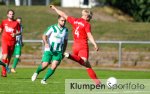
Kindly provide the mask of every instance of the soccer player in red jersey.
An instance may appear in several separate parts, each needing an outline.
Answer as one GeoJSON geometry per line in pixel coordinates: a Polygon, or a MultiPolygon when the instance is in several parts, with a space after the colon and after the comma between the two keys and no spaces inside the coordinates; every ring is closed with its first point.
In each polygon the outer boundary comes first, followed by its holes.
{"type": "MultiPolygon", "coordinates": [[[[10,10],[7,11],[7,19],[3,20],[2,21],[0,25],[0,33],[2,33],[1,41],[2,43],[1,42],[2,46],[2,62],[4,62],[4,63],[9,65],[10,60],[13,52],[16,41],[16,37],[15,36],[19,34],[20,34],[20,27],[19,23],[15,20],[14,21],[14,16],[15,12],[14,11],[10,9],[10,10]]],[[[8,76],[7,75],[6,70],[6,68],[2,66],[2,72],[1,76],[4,77],[8,76]]]]}
{"type": "Polygon", "coordinates": [[[72,25],[73,30],[72,34],[73,33],[74,42],[73,45],[73,54],[65,53],[64,56],[69,58],[70,59],[71,59],[86,67],[88,73],[91,79],[93,79],[95,81],[96,85],[100,84],[100,82],[97,77],[96,74],[92,68],[88,60],[89,54],[88,39],[89,39],[92,44],[93,44],[96,51],[100,50],[99,49],[91,33],[91,27],[90,23],[89,23],[92,18],[92,14],[93,15],[91,11],[85,10],[82,11],[82,16],[81,18],[77,18],[69,16],[62,11],[58,9],[53,5],[52,5],[49,7],[56,11],[57,14],[62,16],[63,17],[72,25]]]}

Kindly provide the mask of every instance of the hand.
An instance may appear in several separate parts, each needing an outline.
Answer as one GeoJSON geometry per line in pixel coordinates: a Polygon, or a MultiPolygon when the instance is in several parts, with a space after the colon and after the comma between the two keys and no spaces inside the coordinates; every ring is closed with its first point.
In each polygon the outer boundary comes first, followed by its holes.
{"type": "Polygon", "coordinates": [[[44,50],[46,51],[50,51],[50,48],[48,44],[46,42],[44,50]]]}
{"type": "Polygon", "coordinates": [[[45,45],[45,48],[49,48],[49,44],[47,42],[45,45]]]}
{"type": "Polygon", "coordinates": [[[52,9],[55,9],[55,6],[54,5],[50,5],[48,6],[52,9]]]}
{"type": "Polygon", "coordinates": [[[94,48],[97,52],[99,49],[100,48],[96,45],[95,44],[94,48]]]}
{"type": "Polygon", "coordinates": [[[12,33],[11,36],[14,37],[16,36],[15,33],[12,33]]]}

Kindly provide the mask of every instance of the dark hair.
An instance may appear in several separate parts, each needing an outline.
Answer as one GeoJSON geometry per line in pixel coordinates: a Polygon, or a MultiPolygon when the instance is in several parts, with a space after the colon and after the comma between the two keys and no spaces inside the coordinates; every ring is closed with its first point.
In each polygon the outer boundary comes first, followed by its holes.
{"type": "Polygon", "coordinates": [[[20,17],[15,18],[18,19],[22,20],[22,18],[20,17]]]}
{"type": "Polygon", "coordinates": [[[60,14],[59,16],[58,14],[58,19],[61,18],[60,14]]]}
{"type": "Polygon", "coordinates": [[[14,10],[10,9],[8,10],[7,11],[7,15],[10,11],[14,12],[12,13],[15,14],[14,10]]]}
{"type": "MultiPolygon", "coordinates": [[[[60,19],[61,17],[65,18],[63,16],[59,15],[58,14],[58,19],[60,19]]],[[[66,19],[65,20],[66,22],[66,19]]]]}

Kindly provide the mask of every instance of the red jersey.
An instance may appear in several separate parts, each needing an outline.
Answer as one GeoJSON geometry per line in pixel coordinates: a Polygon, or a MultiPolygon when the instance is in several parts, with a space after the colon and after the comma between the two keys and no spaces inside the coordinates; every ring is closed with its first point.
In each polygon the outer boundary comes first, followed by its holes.
{"type": "Polygon", "coordinates": [[[7,18],[5,21],[4,19],[0,25],[0,29],[1,27],[3,31],[2,36],[2,40],[12,41],[16,41],[16,37],[12,37],[11,35],[12,33],[16,33],[16,31],[19,31],[20,33],[20,27],[18,22],[14,20],[13,21],[9,21],[7,18]]]}
{"type": "Polygon", "coordinates": [[[82,46],[86,46],[89,44],[87,43],[88,41],[87,33],[90,32],[91,32],[91,27],[90,23],[83,19],[84,18],[79,18],[69,17],[68,16],[67,21],[72,24],[73,29],[73,33],[74,43],[75,44],[82,46]]]}

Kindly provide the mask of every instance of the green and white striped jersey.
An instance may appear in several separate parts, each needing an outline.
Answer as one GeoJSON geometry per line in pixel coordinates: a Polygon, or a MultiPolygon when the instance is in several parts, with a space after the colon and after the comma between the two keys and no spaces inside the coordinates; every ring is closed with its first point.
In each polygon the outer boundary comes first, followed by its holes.
{"type": "Polygon", "coordinates": [[[49,50],[53,52],[55,51],[59,51],[62,52],[64,43],[65,42],[63,41],[68,39],[68,29],[65,27],[61,28],[57,25],[59,24],[54,24],[56,25],[53,25],[47,28],[46,32],[43,34],[47,35],[48,38],[47,42],[48,40],[49,45],[49,49],[46,49],[45,47],[45,51],[48,51],[49,50]]]}

